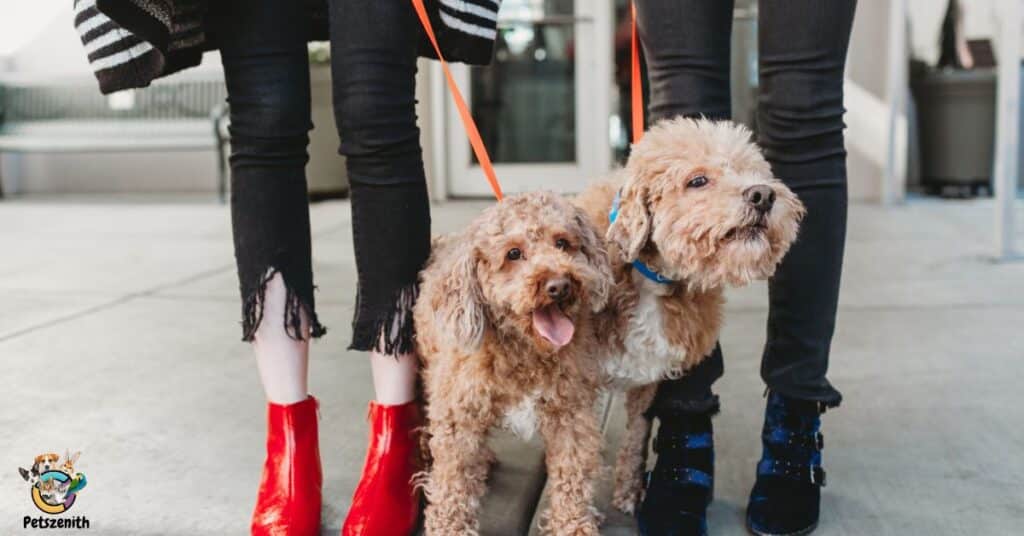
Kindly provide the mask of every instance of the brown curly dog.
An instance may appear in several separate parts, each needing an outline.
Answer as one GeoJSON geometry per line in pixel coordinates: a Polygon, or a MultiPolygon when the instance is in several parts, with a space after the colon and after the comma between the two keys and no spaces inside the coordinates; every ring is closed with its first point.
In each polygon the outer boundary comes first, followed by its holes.
{"type": "Polygon", "coordinates": [[[611,352],[604,367],[611,381],[626,390],[627,432],[616,460],[613,505],[631,514],[642,495],[641,479],[651,422],[642,415],[649,408],[660,379],[679,377],[709,354],[717,340],[721,324],[724,287],[770,277],[795,238],[804,210],[796,196],[775,177],[747,129],[731,122],[677,118],[654,125],[634,147],[625,168],[610,181],[592,186],[575,199],[598,228],[605,232],[609,254],[615,262],[616,285],[608,311],[611,329],[601,331],[611,352]],[[642,274],[645,268],[664,277],[660,283],[642,274]],[[612,204],[617,204],[613,223],[609,223],[612,204]]]}
{"type": "Polygon", "coordinates": [[[595,405],[604,378],[596,344],[595,314],[606,306],[613,283],[607,252],[585,213],[560,196],[546,191],[512,196],[482,212],[463,232],[439,240],[421,277],[421,293],[414,309],[418,347],[424,366],[422,374],[427,401],[428,443],[433,465],[421,479],[429,502],[424,526],[428,535],[463,535],[479,533],[477,513],[492,455],[486,445],[488,430],[500,423],[525,436],[537,425],[544,440],[551,501],[545,525],[549,532],[561,535],[596,535],[598,522],[593,506],[594,483],[601,470],[601,436],[595,405]]]}

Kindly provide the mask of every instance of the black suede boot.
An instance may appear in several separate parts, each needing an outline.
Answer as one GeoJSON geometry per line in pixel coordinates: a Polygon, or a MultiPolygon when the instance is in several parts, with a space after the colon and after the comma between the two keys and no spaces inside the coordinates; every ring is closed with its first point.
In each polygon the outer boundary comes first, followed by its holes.
{"type": "Polygon", "coordinates": [[[658,456],[654,469],[647,474],[646,490],[643,502],[637,514],[640,535],[645,536],[702,536],[707,535],[706,510],[713,496],[714,455],[711,417],[717,410],[717,403],[714,408],[704,412],[662,411],[657,414],[660,425],[653,447],[658,456]]]}
{"type": "Polygon", "coordinates": [[[820,432],[820,416],[825,410],[825,405],[819,402],[789,398],[772,391],[768,398],[764,426],[762,434],[763,454],[757,466],[757,478],[751,493],[747,509],[747,525],[750,531],[761,536],[796,536],[809,534],[817,527],[819,516],[820,490],[825,484],[825,473],[822,467],[823,436],[820,432]]]}

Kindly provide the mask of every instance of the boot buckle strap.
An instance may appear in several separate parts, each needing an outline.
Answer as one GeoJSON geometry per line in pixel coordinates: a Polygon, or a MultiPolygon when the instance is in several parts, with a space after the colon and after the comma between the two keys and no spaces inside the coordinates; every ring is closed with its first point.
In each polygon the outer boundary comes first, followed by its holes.
{"type": "Polygon", "coordinates": [[[808,481],[812,484],[822,487],[826,487],[826,473],[820,465],[815,465],[799,464],[782,460],[762,459],[758,464],[757,471],[757,475],[770,476],[770,475],[784,477],[800,481],[808,481]]]}
{"type": "Polygon", "coordinates": [[[820,451],[824,449],[824,440],[822,432],[814,432],[810,435],[805,433],[794,432],[781,427],[776,427],[763,434],[763,440],[768,443],[777,445],[790,444],[809,449],[820,451]]]}
{"type": "Polygon", "coordinates": [[[655,438],[653,446],[655,451],[660,453],[665,449],[670,451],[683,449],[686,450],[713,448],[713,439],[711,433],[701,433],[699,434],[688,434],[683,436],[681,441],[667,441],[662,439],[660,434],[655,438]]]}
{"type": "Polygon", "coordinates": [[[819,485],[822,487],[826,487],[826,474],[821,466],[813,466],[809,473],[811,478],[810,479],[812,484],[819,485]]]}
{"type": "MultiPolygon", "coordinates": [[[[662,477],[673,480],[679,483],[691,484],[707,488],[712,487],[712,477],[709,473],[695,469],[683,467],[676,467],[671,469],[657,470],[662,477]]],[[[653,472],[648,472],[647,484],[649,484],[653,472]]]]}

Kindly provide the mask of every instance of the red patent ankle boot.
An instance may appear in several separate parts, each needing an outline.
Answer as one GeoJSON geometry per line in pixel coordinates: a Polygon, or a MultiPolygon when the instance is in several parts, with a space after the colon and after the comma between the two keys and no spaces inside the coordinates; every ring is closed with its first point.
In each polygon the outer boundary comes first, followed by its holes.
{"type": "Polygon", "coordinates": [[[412,487],[411,478],[419,468],[419,454],[418,427],[422,425],[422,417],[417,401],[412,401],[402,405],[386,406],[371,402],[369,406],[370,441],[361,479],[354,493],[352,503],[341,532],[341,536],[409,536],[416,527],[420,508],[419,492],[412,487]]]}
{"type": "Polygon", "coordinates": [[[267,452],[256,504],[251,523],[251,535],[256,536],[309,536],[319,534],[322,476],[318,444],[317,401],[311,395],[306,400],[288,405],[268,404],[267,452]]]}

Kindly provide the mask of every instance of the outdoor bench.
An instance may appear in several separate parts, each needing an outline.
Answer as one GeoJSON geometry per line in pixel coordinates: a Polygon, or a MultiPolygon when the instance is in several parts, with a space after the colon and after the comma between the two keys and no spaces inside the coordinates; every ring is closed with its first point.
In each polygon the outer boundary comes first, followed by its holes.
{"type": "Polygon", "coordinates": [[[98,153],[215,150],[217,154],[217,193],[222,202],[226,199],[227,175],[224,155],[227,139],[225,94],[221,80],[164,83],[108,97],[99,94],[94,82],[56,85],[40,82],[0,82],[0,152],[31,153],[98,153]]]}

